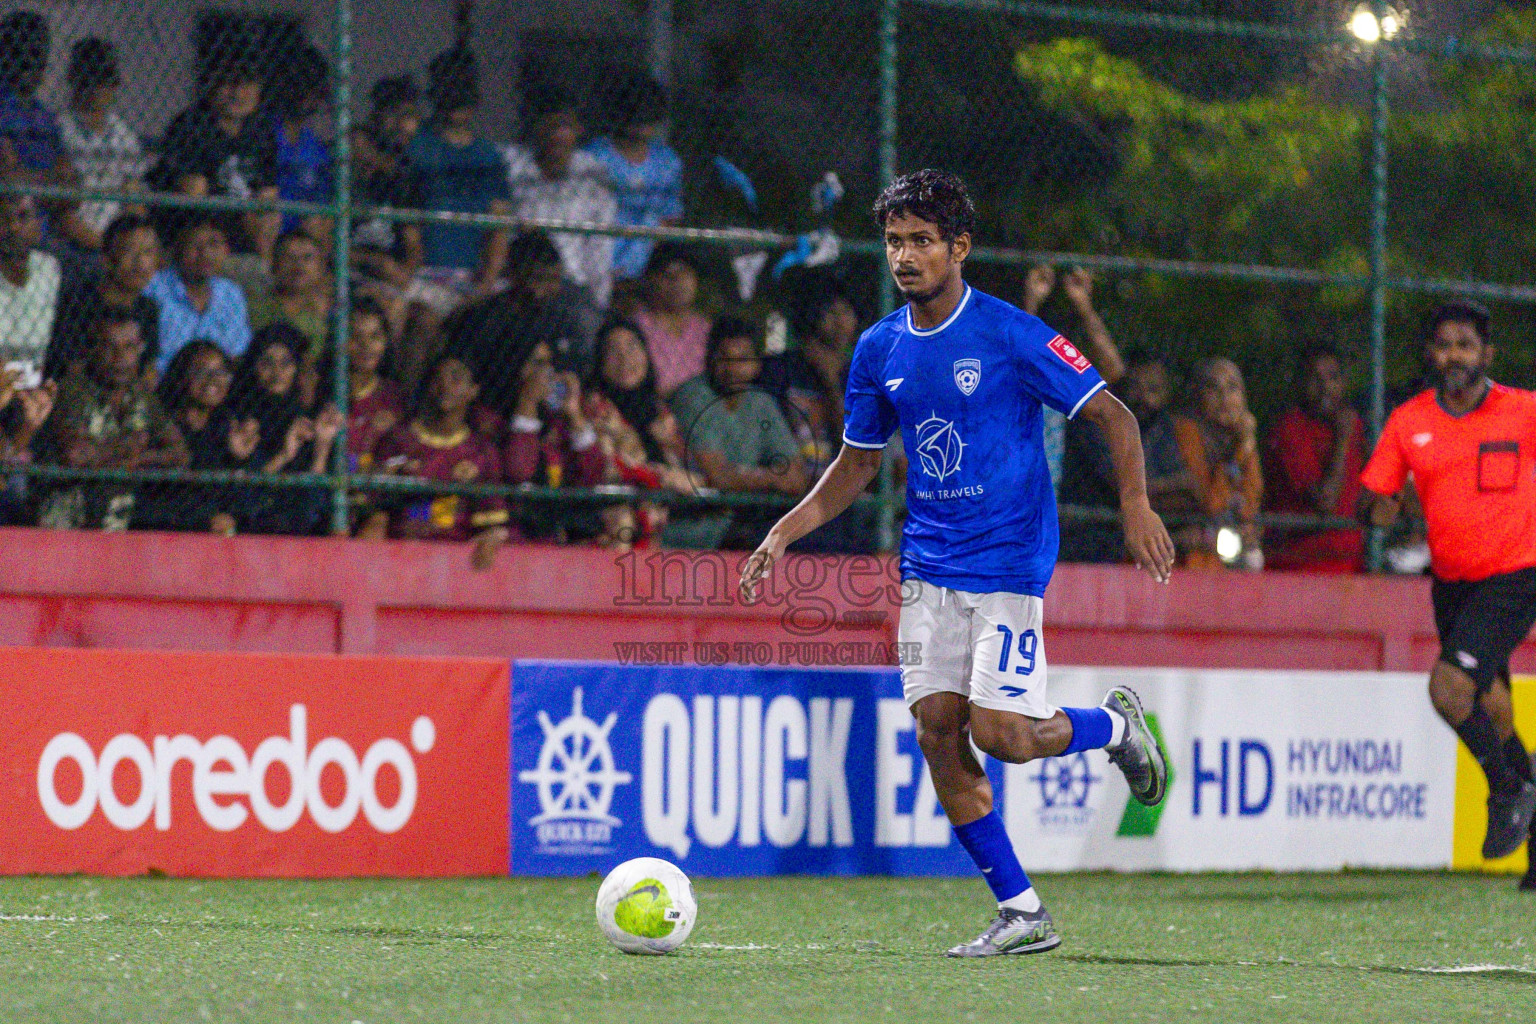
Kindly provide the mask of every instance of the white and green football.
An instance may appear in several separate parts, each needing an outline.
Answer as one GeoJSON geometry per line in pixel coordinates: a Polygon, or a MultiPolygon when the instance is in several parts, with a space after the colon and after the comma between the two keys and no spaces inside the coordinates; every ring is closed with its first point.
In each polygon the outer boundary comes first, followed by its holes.
{"type": "Polygon", "coordinates": [[[634,954],[667,954],[679,948],[686,940],[696,921],[696,904],[688,878],[678,867],[662,859],[643,857],[627,861],[617,866],[607,875],[599,889],[596,902],[597,922],[604,935],[623,952],[634,954]]]}

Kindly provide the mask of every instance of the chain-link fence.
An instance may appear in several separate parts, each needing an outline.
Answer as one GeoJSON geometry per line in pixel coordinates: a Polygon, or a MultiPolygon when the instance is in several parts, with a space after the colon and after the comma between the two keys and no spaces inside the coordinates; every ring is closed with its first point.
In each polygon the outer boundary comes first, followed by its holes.
{"type": "MultiPolygon", "coordinates": [[[[1222,515],[1187,493],[1164,502],[1194,552],[1232,526],[1223,556],[1260,545],[1251,514],[1262,506],[1277,552],[1330,525],[1335,550],[1358,560],[1359,535],[1294,475],[1278,447],[1290,435],[1324,465],[1351,425],[1339,402],[1285,427],[1329,346],[1360,401],[1360,446],[1419,375],[1417,321],[1437,296],[1467,293],[1490,303],[1501,339],[1499,376],[1528,384],[1535,253],[1527,223],[1536,19],[1519,12],[1264,2],[1072,6],[1003,0],[871,0],[861,3],[426,3],[407,20],[393,4],[314,0],[222,11],[181,4],[72,4],[9,10],[0,21],[0,466],[0,521],[61,527],[276,533],[695,546],[747,546],[825,467],[840,440],[842,378],[858,330],[894,304],[868,205],[895,172],[941,165],[969,182],[981,223],[969,278],[1077,337],[1138,408],[1174,477],[1195,453],[1159,413],[1228,356],[1244,375],[1268,496],[1245,480],[1222,515]]],[[[1070,556],[1114,559],[1113,497],[1094,475],[1093,439],[1049,421],[1070,556]]],[[[905,464],[898,451],[873,491],[813,543],[838,551],[892,547],[905,464]]]]}

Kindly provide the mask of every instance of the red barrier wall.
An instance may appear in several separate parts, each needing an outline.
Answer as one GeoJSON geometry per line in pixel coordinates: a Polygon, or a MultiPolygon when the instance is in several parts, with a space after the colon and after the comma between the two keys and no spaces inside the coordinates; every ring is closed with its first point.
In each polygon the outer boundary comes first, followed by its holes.
{"type": "MultiPolygon", "coordinates": [[[[720,645],[736,661],[734,643],[767,642],[774,662],[784,662],[781,643],[801,639],[822,646],[787,653],[860,652],[833,644],[894,641],[896,614],[888,560],[804,558],[780,568],[774,580],[783,593],[790,578],[804,584],[772,606],[741,607],[731,595],[740,554],[637,553],[622,559],[597,549],[532,546],[506,549],[490,572],[471,572],[464,545],[150,534],[108,534],[0,529],[0,645],[513,657],[617,658],[616,643],[679,643],[691,663],[695,644],[720,645]],[[797,608],[799,634],[784,625],[785,609],[797,608]],[[708,583],[722,580],[727,597],[717,598],[708,583]],[[697,586],[683,585],[685,567],[697,573],[697,586]]],[[[1427,670],[1436,649],[1425,578],[1311,577],[1292,574],[1179,573],[1170,586],[1158,586],[1131,569],[1117,566],[1061,566],[1047,598],[1049,657],[1057,664],[1427,670]]],[[[1515,658],[1518,670],[1536,672],[1536,645],[1528,643],[1515,658]]]]}

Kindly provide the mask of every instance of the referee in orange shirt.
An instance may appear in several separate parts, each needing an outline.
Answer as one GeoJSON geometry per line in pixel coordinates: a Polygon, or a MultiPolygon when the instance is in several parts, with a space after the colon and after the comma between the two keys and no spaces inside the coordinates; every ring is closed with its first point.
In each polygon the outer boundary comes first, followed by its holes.
{"type": "MultiPolygon", "coordinates": [[[[1473,301],[1452,301],[1434,309],[1427,323],[1426,356],[1437,383],[1393,411],[1362,477],[1361,518],[1371,526],[1389,527],[1399,513],[1399,494],[1410,473],[1424,508],[1432,559],[1432,600],[1441,649],[1429,679],[1429,695],[1438,714],[1457,731],[1484,771],[1490,788],[1484,858],[1493,859],[1513,854],[1530,833],[1536,800],[1531,758],[1514,730],[1508,659],[1536,622],[1536,394],[1491,382],[1487,373],[1493,354],[1488,311],[1473,301]]],[[[1520,887],[1536,891],[1536,860],[1520,887]]]]}

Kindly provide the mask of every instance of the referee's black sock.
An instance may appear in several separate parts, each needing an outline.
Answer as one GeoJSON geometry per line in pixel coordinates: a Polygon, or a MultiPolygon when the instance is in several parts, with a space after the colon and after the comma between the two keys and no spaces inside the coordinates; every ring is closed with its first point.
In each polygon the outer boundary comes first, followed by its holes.
{"type": "Polygon", "coordinates": [[[1511,768],[1522,780],[1527,782],[1536,781],[1533,777],[1533,768],[1531,759],[1518,735],[1514,734],[1504,742],[1504,751],[1505,757],[1511,768]]]}
{"type": "Polygon", "coordinates": [[[1483,708],[1475,703],[1473,713],[1455,730],[1484,771],[1491,791],[1497,793],[1505,793],[1519,789],[1523,780],[1516,772],[1505,750],[1505,744],[1499,739],[1496,727],[1483,708]]]}

